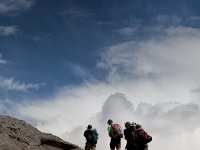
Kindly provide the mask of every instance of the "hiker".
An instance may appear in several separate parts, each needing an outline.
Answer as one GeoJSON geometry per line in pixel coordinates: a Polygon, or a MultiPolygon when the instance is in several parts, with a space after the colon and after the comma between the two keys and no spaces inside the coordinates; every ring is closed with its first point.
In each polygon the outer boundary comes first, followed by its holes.
{"type": "Polygon", "coordinates": [[[113,122],[110,118],[107,122],[108,126],[108,133],[111,138],[110,144],[110,148],[111,150],[115,150],[115,148],[118,150],[120,150],[121,146],[121,139],[123,136],[123,134],[121,128],[119,124],[113,123],[113,122]]]}
{"type": "Polygon", "coordinates": [[[152,141],[152,137],[149,135],[147,133],[142,127],[140,124],[136,124],[136,127],[133,133],[133,141],[137,149],[138,150],[148,150],[148,144],[146,144],[152,141]]]}
{"type": "Polygon", "coordinates": [[[87,128],[87,130],[85,130],[84,135],[84,136],[86,139],[85,150],[95,150],[96,148],[96,146],[98,138],[98,134],[96,129],[94,127],[92,130],[92,125],[88,125],[87,128]]]}
{"type": "Polygon", "coordinates": [[[125,149],[130,150],[137,150],[132,138],[132,135],[135,129],[135,123],[132,123],[132,124],[128,121],[126,122],[125,123],[125,127],[124,132],[125,140],[127,141],[125,149]]]}

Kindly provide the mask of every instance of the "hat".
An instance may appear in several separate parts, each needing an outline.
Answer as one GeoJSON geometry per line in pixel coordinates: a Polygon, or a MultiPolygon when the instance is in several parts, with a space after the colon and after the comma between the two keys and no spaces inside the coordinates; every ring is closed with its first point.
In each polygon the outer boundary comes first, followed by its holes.
{"type": "Polygon", "coordinates": [[[143,127],[139,124],[136,124],[136,129],[141,128],[143,127]]]}
{"type": "Polygon", "coordinates": [[[135,126],[138,125],[134,122],[133,121],[131,125],[133,126],[135,126]]]}
{"type": "Polygon", "coordinates": [[[108,124],[112,124],[113,122],[110,118],[107,122],[108,124]]]}
{"type": "Polygon", "coordinates": [[[92,129],[92,125],[89,124],[87,128],[88,129],[92,129]]]}
{"type": "Polygon", "coordinates": [[[125,126],[131,126],[131,124],[128,120],[126,123],[125,121],[125,126]]]}

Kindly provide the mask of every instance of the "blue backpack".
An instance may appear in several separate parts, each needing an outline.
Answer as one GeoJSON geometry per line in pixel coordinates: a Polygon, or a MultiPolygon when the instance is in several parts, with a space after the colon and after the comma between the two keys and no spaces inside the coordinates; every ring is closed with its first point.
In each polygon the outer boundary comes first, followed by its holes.
{"type": "Polygon", "coordinates": [[[95,128],[93,129],[87,129],[84,133],[85,139],[86,137],[87,142],[94,144],[96,144],[98,139],[98,134],[95,128]]]}

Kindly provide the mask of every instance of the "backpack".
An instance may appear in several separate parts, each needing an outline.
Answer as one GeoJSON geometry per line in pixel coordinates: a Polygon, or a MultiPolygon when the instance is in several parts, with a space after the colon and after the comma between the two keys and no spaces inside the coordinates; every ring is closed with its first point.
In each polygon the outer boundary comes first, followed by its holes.
{"type": "Polygon", "coordinates": [[[145,144],[146,144],[152,141],[152,137],[149,135],[148,135],[146,131],[145,131],[141,128],[137,129],[135,129],[132,133],[132,141],[136,144],[140,144],[138,145],[145,144]]]}
{"type": "Polygon", "coordinates": [[[96,144],[98,139],[98,134],[96,130],[97,129],[89,129],[84,132],[85,139],[86,137],[87,142],[91,143],[96,144]]]}
{"type": "Polygon", "coordinates": [[[112,124],[112,132],[110,136],[113,138],[122,138],[123,137],[123,133],[120,125],[118,124],[112,124]]]}

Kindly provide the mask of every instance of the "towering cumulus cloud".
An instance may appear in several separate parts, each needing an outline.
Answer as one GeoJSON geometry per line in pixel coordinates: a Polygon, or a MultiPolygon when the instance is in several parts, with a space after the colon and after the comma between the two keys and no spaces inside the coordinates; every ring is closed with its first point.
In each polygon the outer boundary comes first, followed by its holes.
{"type": "MultiPolygon", "coordinates": [[[[139,104],[134,110],[133,106],[134,102],[132,102],[126,98],[124,94],[120,93],[116,93],[108,97],[104,104],[100,113],[98,113],[96,117],[92,117],[91,119],[86,122],[91,123],[97,128],[100,133],[100,137],[98,147],[99,150],[109,149],[109,138],[107,134],[106,125],[107,120],[110,118],[119,123],[124,129],[124,122],[129,121],[139,123],[153,136],[153,141],[149,145],[151,149],[165,149],[165,145],[175,145],[180,149],[186,150],[190,147],[193,149],[197,150],[198,146],[198,142],[200,127],[199,129],[200,121],[197,119],[200,114],[200,109],[199,105],[194,104],[190,103],[186,104],[181,104],[177,102],[172,102],[162,103],[154,105],[143,103],[139,104]],[[186,144],[188,143],[183,143],[180,141],[190,141],[191,145],[186,144]]],[[[76,128],[71,132],[67,133],[69,139],[75,142],[78,139],[73,136],[79,134],[81,135],[84,130],[86,126],[84,127],[81,126],[76,128]]],[[[80,145],[84,145],[84,141],[79,139],[80,145]]],[[[124,138],[122,141],[122,146],[126,145],[124,138]]],[[[170,147],[170,149],[175,149],[174,147],[170,147]]]]}

